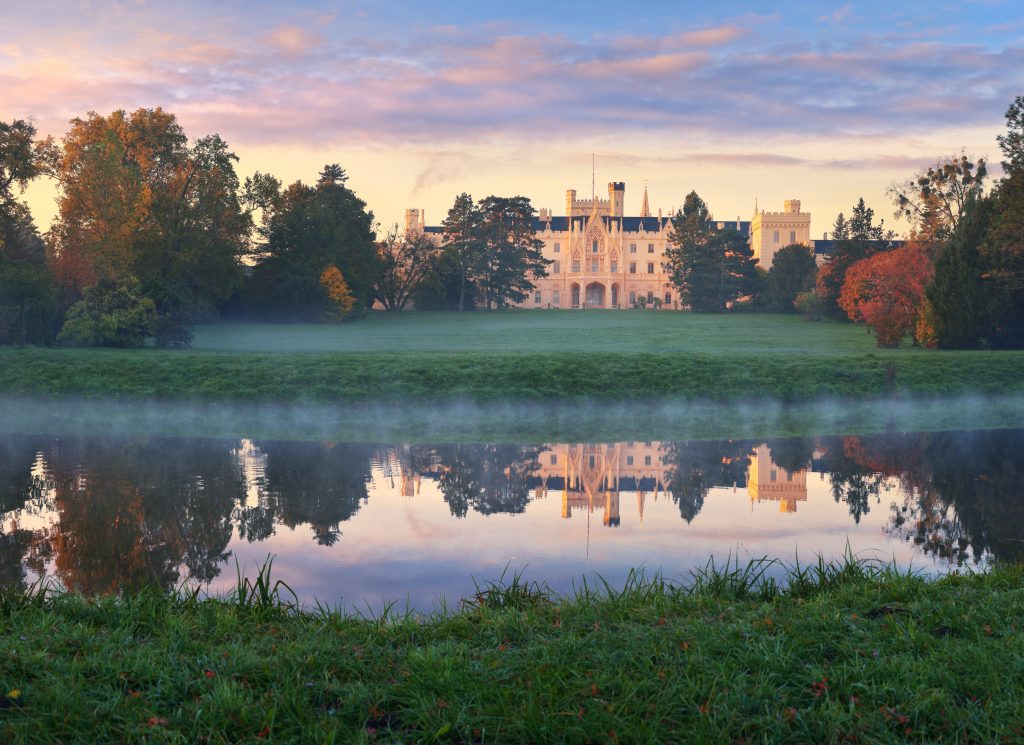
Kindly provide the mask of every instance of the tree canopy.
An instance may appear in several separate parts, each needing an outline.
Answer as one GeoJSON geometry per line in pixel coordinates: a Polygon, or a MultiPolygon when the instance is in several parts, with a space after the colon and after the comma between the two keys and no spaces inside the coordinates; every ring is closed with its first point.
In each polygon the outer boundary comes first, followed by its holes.
{"type": "Polygon", "coordinates": [[[685,199],[683,208],[672,218],[673,229],[670,235],[670,244],[665,251],[666,266],[672,283],[679,293],[681,303],[694,311],[707,312],[720,312],[726,310],[729,305],[753,292],[758,279],[756,264],[747,237],[731,228],[713,230],[709,222],[709,210],[705,203],[694,190],[685,199]]]}

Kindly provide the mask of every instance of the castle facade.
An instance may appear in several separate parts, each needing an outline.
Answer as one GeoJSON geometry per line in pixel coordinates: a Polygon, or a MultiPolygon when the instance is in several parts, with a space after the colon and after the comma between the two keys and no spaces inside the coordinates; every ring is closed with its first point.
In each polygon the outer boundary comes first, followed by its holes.
{"type": "MultiPolygon", "coordinates": [[[[608,198],[578,199],[576,190],[567,190],[565,216],[552,215],[550,209],[541,209],[534,219],[535,237],[543,242],[543,256],[550,261],[547,277],[535,279],[533,293],[517,307],[574,309],[591,308],[630,308],[641,305],[672,309],[680,307],[676,289],[670,284],[664,252],[669,247],[672,224],[669,216],[651,216],[646,186],[638,216],[625,216],[625,182],[608,183],[608,198]]],[[[810,213],[802,212],[800,200],[785,200],[783,212],[757,212],[750,221],[711,221],[713,229],[733,228],[748,237],[755,256],[763,268],[769,269],[775,253],[784,246],[799,243],[814,251],[810,236],[810,213]]],[[[423,212],[409,208],[406,212],[406,232],[424,232],[442,238],[443,228],[425,225],[423,212]]]]}

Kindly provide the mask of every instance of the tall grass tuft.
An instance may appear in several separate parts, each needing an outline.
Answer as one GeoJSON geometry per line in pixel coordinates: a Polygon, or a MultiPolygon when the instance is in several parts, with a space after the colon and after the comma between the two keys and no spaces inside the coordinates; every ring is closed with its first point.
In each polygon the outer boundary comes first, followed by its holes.
{"type": "Polygon", "coordinates": [[[296,594],[292,588],[282,580],[271,581],[273,558],[269,554],[265,561],[260,565],[255,580],[243,575],[236,559],[237,584],[235,594],[230,598],[239,609],[263,611],[268,610],[282,610],[290,612],[299,610],[299,602],[296,594]]]}

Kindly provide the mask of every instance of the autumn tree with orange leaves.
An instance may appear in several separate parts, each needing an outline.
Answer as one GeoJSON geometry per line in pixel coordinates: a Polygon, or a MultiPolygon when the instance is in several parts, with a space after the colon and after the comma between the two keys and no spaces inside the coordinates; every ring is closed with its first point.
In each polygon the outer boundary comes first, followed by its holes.
{"type": "Polygon", "coordinates": [[[853,321],[866,323],[874,332],[879,347],[897,347],[905,335],[913,330],[920,313],[926,288],[931,281],[933,267],[923,246],[917,243],[909,243],[903,247],[879,253],[857,262],[848,269],[838,303],[853,321]]]}
{"type": "Polygon", "coordinates": [[[247,250],[253,221],[243,203],[244,193],[233,166],[238,159],[219,136],[211,135],[190,143],[174,115],[159,108],[100,115],[93,112],[83,119],[74,119],[52,171],[60,187],[59,216],[51,234],[51,264],[66,307],[79,298],[83,290],[104,278],[120,284],[138,278],[144,294],[153,300],[161,317],[189,327],[193,316],[211,314],[242,281],[240,257],[247,250]]]}

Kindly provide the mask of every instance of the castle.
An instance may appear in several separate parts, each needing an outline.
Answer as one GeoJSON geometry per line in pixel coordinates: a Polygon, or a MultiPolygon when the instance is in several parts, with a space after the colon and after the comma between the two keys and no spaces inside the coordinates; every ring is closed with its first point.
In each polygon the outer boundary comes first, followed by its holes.
{"type": "MultiPolygon", "coordinates": [[[[578,199],[576,190],[567,190],[565,216],[554,216],[549,209],[540,209],[534,220],[535,237],[543,242],[543,256],[550,261],[547,277],[535,280],[534,292],[518,307],[533,308],[630,308],[638,304],[667,308],[679,308],[676,289],[670,284],[664,256],[672,230],[670,216],[650,215],[648,194],[645,186],[639,216],[625,217],[625,182],[608,183],[608,199],[578,199]]],[[[788,244],[803,244],[813,251],[810,235],[810,213],[802,212],[799,199],[785,200],[783,212],[757,212],[750,221],[711,221],[713,229],[733,228],[748,236],[755,257],[763,268],[770,269],[775,252],[788,244]]],[[[406,233],[420,232],[441,237],[443,228],[426,225],[424,213],[417,209],[406,209],[406,233]]]]}

